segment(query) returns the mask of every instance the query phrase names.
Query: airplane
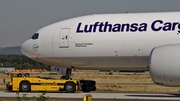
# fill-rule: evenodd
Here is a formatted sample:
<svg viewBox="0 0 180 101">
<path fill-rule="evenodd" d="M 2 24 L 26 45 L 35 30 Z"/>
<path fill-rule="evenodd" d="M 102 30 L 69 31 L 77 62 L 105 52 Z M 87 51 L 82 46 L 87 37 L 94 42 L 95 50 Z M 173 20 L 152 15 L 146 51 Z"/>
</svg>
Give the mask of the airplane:
<svg viewBox="0 0 180 101">
<path fill-rule="evenodd" d="M 67 19 L 44 27 L 40 29 L 30 38 L 23 43 L 21 47 L 21 50 L 23 54 L 32 59 L 42 63 L 54 66 L 67 68 L 65 76 L 68 79 L 71 73 L 72 69 L 102 70 L 150 70 L 150 74 L 152 79 L 156 84 L 166 86 L 180 86 L 180 43 L 180 12 L 155 12 L 151 13 L 139 13 L 105 14 L 99 14 L 89 15 Z"/>
</svg>

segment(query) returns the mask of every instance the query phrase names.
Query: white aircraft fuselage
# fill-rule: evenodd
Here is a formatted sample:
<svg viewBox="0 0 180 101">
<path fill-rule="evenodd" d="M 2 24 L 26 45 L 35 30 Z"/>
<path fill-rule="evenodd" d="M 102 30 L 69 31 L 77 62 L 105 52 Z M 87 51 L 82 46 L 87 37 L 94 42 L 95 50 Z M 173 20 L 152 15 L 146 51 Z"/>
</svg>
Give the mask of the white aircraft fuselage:
<svg viewBox="0 0 180 101">
<path fill-rule="evenodd" d="M 21 48 L 22 52 L 27 56 L 37 61 L 47 64 L 60 67 L 80 69 L 87 69 L 110 70 L 148 70 L 148 65 L 149 57 L 150 53 L 153 48 L 161 45 L 174 44 L 178 44 L 180 41 L 180 12 L 167 12 L 165 13 L 139 13 L 117 14 L 101 14 L 84 16 L 70 19 L 58 22 L 47 26 L 39 30 L 35 33 L 33 37 L 24 42 Z"/>
</svg>

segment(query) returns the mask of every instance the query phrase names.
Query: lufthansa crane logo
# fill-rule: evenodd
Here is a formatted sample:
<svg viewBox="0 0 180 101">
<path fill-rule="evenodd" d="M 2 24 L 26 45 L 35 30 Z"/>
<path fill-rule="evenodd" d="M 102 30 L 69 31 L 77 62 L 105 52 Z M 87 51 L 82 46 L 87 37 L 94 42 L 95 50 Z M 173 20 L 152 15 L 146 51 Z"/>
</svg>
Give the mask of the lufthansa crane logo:
<svg viewBox="0 0 180 101">
<path fill-rule="evenodd" d="M 36 44 L 33 45 L 33 50 L 36 51 L 38 50 L 39 46 Z"/>
</svg>

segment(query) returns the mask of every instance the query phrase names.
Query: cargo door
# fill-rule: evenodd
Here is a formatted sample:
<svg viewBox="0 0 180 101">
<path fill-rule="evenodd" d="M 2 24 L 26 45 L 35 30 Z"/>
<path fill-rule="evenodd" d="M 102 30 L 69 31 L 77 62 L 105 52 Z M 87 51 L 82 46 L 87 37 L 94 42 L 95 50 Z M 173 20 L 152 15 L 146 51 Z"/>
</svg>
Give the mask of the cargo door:
<svg viewBox="0 0 180 101">
<path fill-rule="evenodd" d="M 69 48 L 69 38 L 70 28 L 63 28 L 60 30 L 59 39 L 59 48 Z"/>
</svg>

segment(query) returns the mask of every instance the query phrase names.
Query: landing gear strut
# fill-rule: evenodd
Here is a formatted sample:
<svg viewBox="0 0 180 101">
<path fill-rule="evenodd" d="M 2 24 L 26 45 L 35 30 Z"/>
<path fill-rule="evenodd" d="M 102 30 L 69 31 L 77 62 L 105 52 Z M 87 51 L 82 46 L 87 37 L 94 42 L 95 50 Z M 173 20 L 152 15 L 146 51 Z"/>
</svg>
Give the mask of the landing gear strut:
<svg viewBox="0 0 180 101">
<path fill-rule="evenodd" d="M 80 90 L 84 92 L 96 91 L 96 82 L 92 80 L 79 80 L 77 84 L 78 84 Z M 65 86 L 65 91 L 71 93 L 71 92 L 75 92 L 76 90 L 75 91 L 76 85 L 75 86 L 74 82 L 69 81 L 69 83 L 66 83 Z M 65 75 L 64 75 L 59 79 L 67 80 L 71 80 L 73 79 L 69 76 L 71 75 L 72 69 L 66 69 L 66 71 Z"/>
<path fill-rule="evenodd" d="M 68 80 L 72 80 L 72 78 L 70 77 L 72 70 L 73 69 L 68 69 L 67 67 L 66 74 L 61 77 L 60 79 Z"/>
</svg>

